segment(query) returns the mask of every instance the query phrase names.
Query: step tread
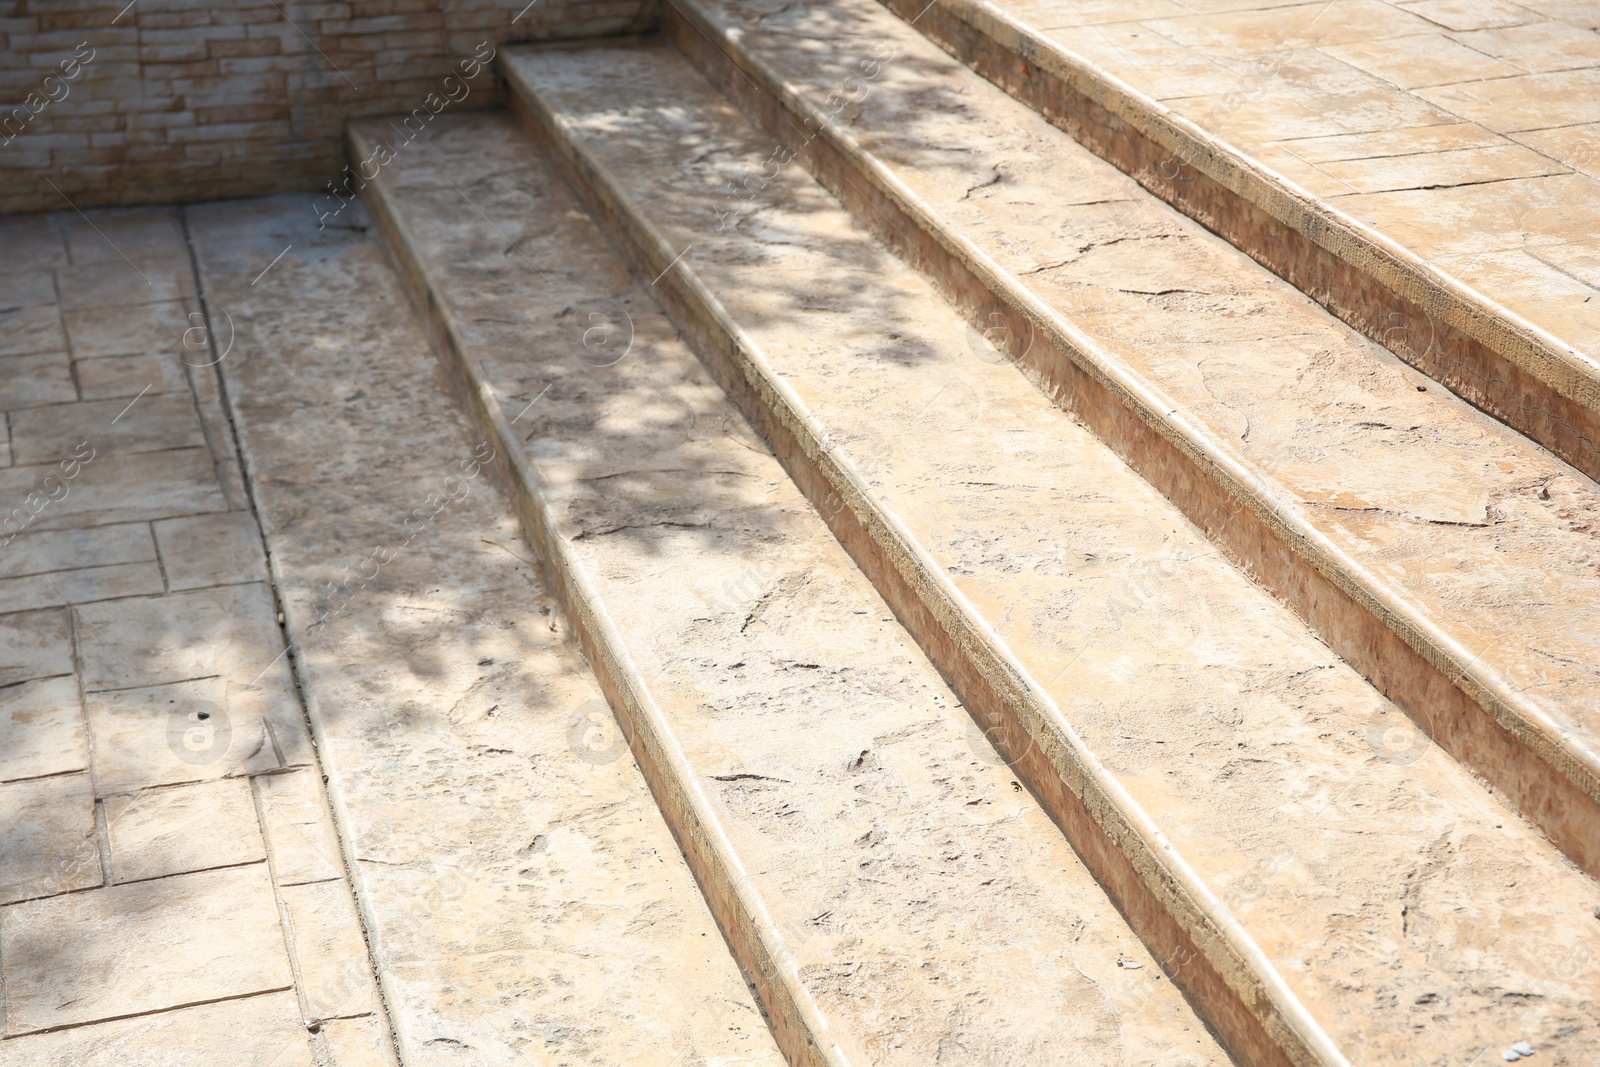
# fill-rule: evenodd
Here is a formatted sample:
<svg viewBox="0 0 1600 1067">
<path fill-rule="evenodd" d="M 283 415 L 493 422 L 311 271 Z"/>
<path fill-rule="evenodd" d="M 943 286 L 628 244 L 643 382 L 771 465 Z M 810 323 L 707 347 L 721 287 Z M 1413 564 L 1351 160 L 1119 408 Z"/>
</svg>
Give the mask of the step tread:
<svg viewBox="0 0 1600 1067">
<path fill-rule="evenodd" d="M 187 214 L 228 392 L 321 757 L 354 864 L 352 872 L 404 1063 L 456 1062 L 451 1049 L 477 1063 L 543 1061 L 676 1065 L 693 1061 L 783 1064 L 759 1009 L 625 747 L 589 751 L 581 731 L 611 715 L 520 543 L 514 519 L 486 470 L 467 478 L 478 438 L 438 376 L 437 360 L 397 276 L 356 203 L 320 233 L 307 196 L 193 206 Z"/>
<path fill-rule="evenodd" d="M 527 138 L 505 117 L 443 117 L 385 167 L 379 193 L 405 256 L 413 258 L 459 349 L 480 366 L 504 414 L 526 438 L 526 459 L 556 528 L 613 627 L 618 655 L 637 667 L 757 895 L 796 961 L 795 975 L 849 1062 L 927 1063 L 952 1054 L 968 1062 L 1078 1062 L 1089 1047 L 1113 1062 L 1220 1064 L 1228 1061 L 1037 805 L 1020 788 L 873 589 L 619 260 Z M 628 326 L 626 356 L 608 368 L 609 355 L 591 312 Z M 392 134 L 382 123 L 355 125 L 359 153 Z"/>
<path fill-rule="evenodd" d="M 872 0 L 832 0 L 772 15 L 726 0 L 693 0 L 733 32 L 744 51 L 817 104 L 877 48 L 898 53 L 839 116 L 839 127 L 934 213 L 947 231 L 966 240 L 1172 406 L 1171 423 L 1194 433 L 1312 542 L 1326 539 L 1325 563 L 1340 567 L 1444 661 L 1476 680 L 1600 784 L 1600 615 L 1600 487 L 1526 438 L 1440 389 L 1222 240 L 1155 199 L 1129 178 L 942 52 Z"/>
<path fill-rule="evenodd" d="M 1062 712 L 1097 760 L 1136 799 L 1353 1062 L 1438 1062 L 1506 1043 L 1512 1029 L 1573 1055 L 1595 1032 L 1583 1003 L 1600 991 L 1600 975 L 1582 967 L 1562 986 L 1548 982 L 1548 959 L 1600 949 L 1600 929 L 1590 928 L 1598 889 L 1451 760 L 1430 746 L 1394 755 L 1368 739 L 1404 719 L 1277 602 L 1252 585 L 1165 500 L 977 340 L 919 276 L 889 254 L 799 167 L 778 167 L 735 231 L 716 228 L 725 184 L 760 172 L 775 148 L 665 44 L 641 43 L 507 52 L 514 92 L 531 85 L 573 144 L 615 184 L 602 193 L 665 242 L 652 259 L 689 249 L 671 270 L 707 290 L 825 433 L 827 448 L 859 470 L 880 503 Z M 1540 991 L 1534 1014 L 1507 990 Z M 1486 946 L 1476 930 L 1517 928 Z M 1536 897 L 1511 892 L 1511 883 L 1541 887 Z"/>
</svg>

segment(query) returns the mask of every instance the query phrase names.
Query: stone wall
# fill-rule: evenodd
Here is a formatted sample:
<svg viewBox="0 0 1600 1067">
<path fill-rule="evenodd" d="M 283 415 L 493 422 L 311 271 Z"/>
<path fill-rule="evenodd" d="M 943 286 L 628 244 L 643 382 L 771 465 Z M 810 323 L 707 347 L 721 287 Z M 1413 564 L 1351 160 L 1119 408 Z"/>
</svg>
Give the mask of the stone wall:
<svg viewBox="0 0 1600 1067">
<path fill-rule="evenodd" d="M 484 107 L 501 102 L 500 87 L 480 59 L 505 42 L 637 32 L 653 23 L 655 0 L 132 0 L 0 0 L 0 212 L 24 212 L 96 205 L 189 201 L 318 188 L 341 177 L 343 122 L 352 116 Z"/>
</svg>

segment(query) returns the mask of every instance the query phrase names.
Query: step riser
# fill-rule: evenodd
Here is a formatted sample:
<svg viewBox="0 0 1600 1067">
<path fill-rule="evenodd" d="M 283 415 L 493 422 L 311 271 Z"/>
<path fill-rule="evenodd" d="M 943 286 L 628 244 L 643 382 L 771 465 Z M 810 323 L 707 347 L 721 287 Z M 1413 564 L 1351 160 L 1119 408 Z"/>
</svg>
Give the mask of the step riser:
<svg viewBox="0 0 1600 1067">
<path fill-rule="evenodd" d="M 1482 773 L 1583 869 L 1600 878 L 1600 785 L 1591 770 L 1552 745 L 1473 680 L 1459 661 L 1342 574 L 1337 560 L 1324 558 L 1313 535 L 1290 529 L 1227 467 L 1172 432 L 1158 409 L 1101 373 L 1062 331 L 1025 311 L 1031 299 L 973 261 L 868 175 L 863 175 L 826 129 L 802 120 L 768 89 L 760 70 L 734 70 L 737 46 L 715 47 L 692 6 L 669 5 L 663 12 L 663 32 L 710 80 L 768 133 L 787 143 L 807 169 L 900 256 L 915 266 L 980 330 L 1002 323 L 1009 353 L 1052 401 L 1073 414 L 1179 508 L 1254 579 L 1278 596 L 1454 758 Z"/>
<path fill-rule="evenodd" d="M 752 901 L 731 849 L 704 797 L 691 794 L 693 778 L 659 713 L 653 713 L 647 684 L 621 650 L 624 645 L 610 630 L 605 612 L 563 539 L 554 533 L 550 513 L 536 492 L 537 478 L 525 459 L 522 444 L 498 407 L 482 373 L 462 351 L 448 313 L 442 308 L 418 262 L 408 252 L 413 243 L 383 196 L 369 197 L 369 208 L 446 365 L 446 375 L 472 420 L 494 444 L 498 457 L 491 466 L 574 629 L 578 644 L 596 677 L 652 793 L 742 971 L 755 988 L 780 1051 L 796 1067 L 843 1067 L 847 1063 L 825 1036 L 826 1028 L 807 996 L 791 981 L 793 966 L 776 928 Z M 369 153 L 353 143 L 349 146 L 353 161 L 366 158 Z"/>
<path fill-rule="evenodd" d="M 746 357 L 737 327 L 712 311 L 698 288 L 672 269 L 652 288 L 652 295 L 774 451 L 785 468 L 1000 751 L 1016 769 L 1166 972 L 1193 1000 L 1241 1063 L 1268 1065 L 1329 1063 L 1308 1046 L 1277 1010 L 1248 964 L 1215 929 L 1202 909 L 1150 851 L 1074 752 L 1068 751 L 1010 665 L 998 661 L 967 615 L 928 580 L 926 568 L 826 451 L 826 447 Z M 605 180 L 560 132 L 512 76 L 512 108 L 642 278 L 657 278 L 671 261 L 671 253 L 615 199 Z"/>
<path fill-rule="evenodd" d="M 1037 60 L 1041 44 L 1022 35 L 1010 46 L 939 4 L 926 5 L 924 0 L 879 0 L 930 39 L 1174 207 L 1220 235 L 1357 330 L 1485 412 L 1535 440 L 1593 478 L 1600 478 L 1600 383 L 1572 372 L 1553 343 L 1521 332 L 1474 301 L 1462 297 L 1351 226 L 1255 179 L 1168 119 L 1086 75 L 1084 81 L 1124 111 L 1122 115 Z M 1173 147 L 1165 147 L 1146 130 L 1158 130 Z M 997 22 L 992 15 L 975 13 L 975 21 Z M 673 5 L 665 6 L 663 21 L 674 19 Z"/>
</svg>

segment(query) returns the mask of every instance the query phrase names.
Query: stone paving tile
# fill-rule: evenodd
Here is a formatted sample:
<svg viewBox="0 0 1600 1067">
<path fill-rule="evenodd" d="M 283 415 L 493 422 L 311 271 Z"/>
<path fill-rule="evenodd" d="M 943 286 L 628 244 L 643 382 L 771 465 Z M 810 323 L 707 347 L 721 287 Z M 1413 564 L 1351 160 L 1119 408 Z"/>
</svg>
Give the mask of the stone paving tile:
<svg viewBox="0 0 1600 1067">
<path fill-rule="evenodd" d="M 78 774 L 16 782 L 0 786 L 0 904 L 59 894 L 102 884 L 102 870 L 99 856 L 92 787 L 88 775 Z M 0 968 L 4 968 L 7 946 L 0 944 Z"/>
<path fill-rule="evenodd" d="M 260 775 L 253 780 L 275 881 L 280 887 L 340 878 L 344 872 L 337 838 L 319 782 L 311 771 L 302 770 L 282 774 Z"/>
<path fill-rule="evenodd" d="M 207 448 L 192 448 L 117 456 L 97 451 L 91 440 L 79 451 L 86 459 L 76 465 L 74 475 L 60 463 L 12 467 L 0 470 L 0 535 L 9 530 L 48 530 L 135 521 L 226 510 L 229 502 L 218 482 L 214 456 Z"/>
<path fill-rule="evenodd" d="M 217 677 L 86 695 L 88 723 L 95 745 L 94 763 L 97 786 L 102 795 L 134 789 L 274 771 L 282 767 L 274 746 L 276 723 L 265 711 L 263 696 Z"/>
<path fill-rule="evenodd" d="M 290 988 L 293 983 L 273 894 L 264 863 L 108 887 L 12 905 L 0 910 L 0 971 L 5 985 L 7 1033 L 14 1034 L 171 1008 L 227 997 Z"/>
<path fill-rule="evenodd" d="M 1161 2 L 1079 4 L 1076 0 L 996 0 L 997 5 L 1230 143 L 1315 196 L 1339 199 L 1338 206 L 1427 260 L 1452 264 L 1458 279 L 1552 331 L 1582 352 L 1599 356 L 1600 311 L 1590 302 L 1575 308 L 1563 281 L 1540 293 L 1541 269 L 1507 251 L 1526 245 L 1554 245 L 1591 240 L 1600 195 L 1586 187 L 1600 176 L 1600 128 L 1593 103 L 1600 95 L 1600 10 L 1592 0 L 1420 0 L 1396 3 L 1368 0 L 1292 5 L 1271 0 L 1180 0 L 1192 14 L 1174 14 Z M 1503 145 L 1503 134 L 1556 162 L 1553 167 L 1504 149 L 1426 161 L 1420 155 Z M 1388 165 L 1328 166 L 1330 159 L 1362 160 L 1361 138 L 1378 147 L 1371 156 L 1408 156 Z M 1564 177 L 1559 165 L 1584 173 Z"/>
<path fill-rule="evenodd" d="M 64 610 L 42 610 L 26 613 L 0 615 L 0 686 L 9 686 L 21 681 L 73 674 L 74 669 L 71 630 L 68 613 Z"/>
<path fill-rule="evenodd" d="M 192 306 L 187 300 L 150 303 L 137 307 L 92 305 L 84 310 L 66 312 L 63 317 L 74 357 L 80 360 L 119 355 L 132 355 L 182 352 L 185 332 L 196 322 L 187 316 Z M 202 363 L 208 361 L 197 356 L 191 362 Z"/>
<path fill-rule="evenodd" d="M 44 607 L 81 603 L 162 592 L 164 585 L 159 564 L 148 562 L 78 569 L 50 574 L 40 574 L 0 580 L 0 612 L 24 611 Z"/>
<path fill-rule="evenodd" d="M 75 677 L 65 676 L 30 681 L 0 689 L 0 782 L 83 771 L 87 768 L 87 753 L 81 700 Z"/>
<path fill-rule="evenodd" d="M 49 407 L 36 407 L 11 413 L 13 453 L 17 464 L 42 464 L 61 460 L 74 455 L 82 442 L 91 441 L 98 455 L 121 455 L 206 446 L 193 398 L 186 392 L 142 396 L 135 400 L 90 400 Z"/>
<path fill-rule="evenodd" d="M 395 1064 L 392 1039 L 382 1027 L 378 1016 L 366 1016 L 361 1018 L 331 1020 L 323 1024 L 320 1030 L 319 1048 L 332 1067 L 391 1067 Z"/>
<path fill-rule="evenodd" d="M 356 914 L 356 905 L 346 882 L 341 879 L 279 888 L 287 916 L 298 989 L 307 1019 L 318 1020 L 367 1014 L 378 1009 L 377 991 Z"/>
<path fill-rule="evenodd" d="M 1429 33 L 1406 37 L 1389 38 L 1321 48 L 1323 52 L 1337 59 L 1406 89 L 1519 75 L 1523 72 L 1508 63 L 1502 62 L 1444 36 Z"/>
<path fill-rule="evenodd" d="M 0 353 L 0 446 L 0 784 L 0 987 L 0 1064 L 252 1065 L 294 1067 L 381 1063 L 388 1036 L 302 711 L 289 670 L 259 535 L 251 516 L 212 357 L 189 314 L 194 285 L 178 215 L 172 209 L 136 209 L 0 221 Z M 295 993 L 283 915 L 297 915 L 310 989 Z M 311 1012 L 365 1015 L 328 1036 L 307 1029 Z M 289 899 L 280 899 L 271 870 L 284 872 Z M 263 819 L 274 837 L 273 868 L 268 865 Z"/>
<path fill-rule="evenodd" d="M 0 356 L 36 354 L 64 354 L 67 350 L 66 337 L 62 329 L 60 316 L 53 306 L 24 307 L 13 310 L 0 311 Z"/>
<path fill-rule="evenodd" d="M 133 267 L 119 260 L 57 269 L 56 274 L 62 308 L 68 311 L 159 304 L 188 299 L 193 296 L 193 286 L 184 267 L 174 266 L 163 269 L 152 264 L 143 268 Z M 110 316 L 102 311 L 98 320 L 103 323 Z"/>
<path fill-rule="evenodd" d="M 103 805 L 109 851 L 109 881 L 121 883 L 265 860 L 265 850 L 256 821 L 250 782 L 235 778 L 189 785 L 181 785 L 107 797 Z"/>
<path fill-rule="evenodd" d="M 145 355 L 113 356 L 77 360 L 71 365 L 84 399 L 132 397 L 147 389 L 153 394 L 172 392 L 187 392 L 189 387 L 179 354 L 170 352 Z M 196 357 L 194 363 L 205 362 Z"/>
<path fill-rule="evenodd" d="M 252 517 L 247 512 L 232 511 L 160 521 L 153 525 L 171 591 L 178 591 L 234 583 L 266 572 L 266 561 L 259 532 Z"/>
<path fill-rule="evenodd" d="M 24 533 L 15 538 L 0 551 L 0 578 L 72 570 L 81 567 L 156 561 L 155 544 L 148 524 L 138 523 L 93 527 L 72 530 Z"/>
<path fill-rule="evenodd" d="M 1563 22 L 1540 22 L 1509 27 L 1454 34 L 1453 38 L 1460 43 L 1529 73 L 1550 73 L 1573 69 L 1600 67 L 1600 34 Z"/>
<path fill-rule="evenodd" d="M 0 1067 L 330 1067 L 314 1053 L 314 1037 L 305 1028 L 294 993 L 284 992 L 254 996 L 13 1039 L 0 1043 Z M 360 1060 L 351 1059 L 351 1067 L 366 1067 Z M 335 1061 L 333 1067 L 347 1067 L 343 1061 Z"/>
</svg>

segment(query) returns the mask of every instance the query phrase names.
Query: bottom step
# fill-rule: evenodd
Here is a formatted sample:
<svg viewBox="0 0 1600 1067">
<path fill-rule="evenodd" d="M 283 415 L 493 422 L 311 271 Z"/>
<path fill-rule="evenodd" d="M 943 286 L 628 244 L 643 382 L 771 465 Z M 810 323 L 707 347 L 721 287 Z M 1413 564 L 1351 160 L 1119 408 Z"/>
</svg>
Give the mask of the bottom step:
<svg viewBox="0 0 1600 1067">
<path fill-rule="evenodd" d="M 403 1064 L 511 1067 L 534 1063 L 779 1065 L 783 1060 L 626 748 L 605 742 L 610 713 L 526 557 L 514 518 L 478 461 L 487 455 L 440 378 L 435 356 L 376 237 L 353 206 L 321 232 L 303 195 L 186 209 L 233 416 L 283 601 L 291 647 L 344 835 Z M 314 865 L 325 842 L 316 823 L 301 823 L 299 862 Z"/>
<path fill-rule="evenodd" d="M 368 194 L 459 376 L 505 459 L 520 508 L 643 767 L 736 953 L 761 992 L 782 1047 L 793 1063 L 1225 1064 L 1226 1055 L 1150 956 L 1046 816 L 1001 761 L 873 588 L 602 238 L 539 153 L 502 116 L 447 116 L 395 151 Z M 383 123 L 354 125 L 351 149 L 364 160 L 394 131 Z"/>
</svg>

